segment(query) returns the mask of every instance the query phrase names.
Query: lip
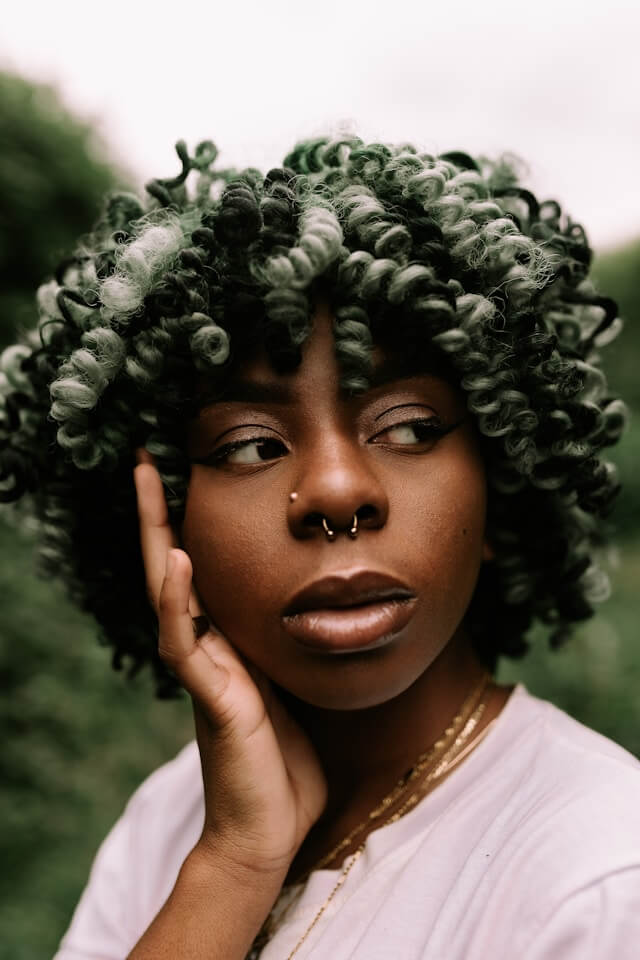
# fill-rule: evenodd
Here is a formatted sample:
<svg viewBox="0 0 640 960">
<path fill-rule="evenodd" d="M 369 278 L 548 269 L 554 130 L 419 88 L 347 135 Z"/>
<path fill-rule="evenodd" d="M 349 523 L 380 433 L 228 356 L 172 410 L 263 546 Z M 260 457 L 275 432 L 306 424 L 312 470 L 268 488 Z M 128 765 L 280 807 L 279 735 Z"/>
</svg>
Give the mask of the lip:
<svg viewBox="0 0 640 960">
<path fill-rule="evenodd" d="M 332 653 L 346 653 L 380 647 L 390 642 L 406 626 L 413 615 L 416 597 L 407 585 L 390 575 L 378 571 L 358 570 L 334 574 L 314 582 L 296 593 L 282 613 L 283 624 L 288 633 L 303 646 Z"/>
</svg>

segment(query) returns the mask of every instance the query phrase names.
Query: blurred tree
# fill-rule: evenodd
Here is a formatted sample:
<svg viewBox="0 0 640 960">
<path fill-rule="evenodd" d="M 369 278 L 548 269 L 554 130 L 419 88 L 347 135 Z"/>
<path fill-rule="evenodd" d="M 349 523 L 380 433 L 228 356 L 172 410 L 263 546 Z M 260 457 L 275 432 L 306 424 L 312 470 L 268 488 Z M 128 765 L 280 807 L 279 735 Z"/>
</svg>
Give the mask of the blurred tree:
<svg viewBox="0 0 640 960">
<path fill-rule="evenodd" d="M 625 327 L 621 335 L 607 350 L 607 372 L 613 387 L 624 394 L 626 400 L 635 410 L 640 410 L 640 378 L 638 374 L 638 364 L 640 357 L 640 239 L 629 244 L 603 253 L 596 257 L 594 265 L 594 276 L 598 287 L 608 295 L 613 296 L 618 304 L 620 315 L 625 320 Z"/>
<path fill-rule="evenodd" d="M 533 632 L 531 653 L 521 662 L 502 661 L 499 676 L 503 682 L 522 681 L 534 693 L 552 701 L 583 722 L 617 741 L 640 756 L 640 647 L 637 640 L 638 584 L 640 577 L 640 476 L 637 469 L 640 459 L 640 378 L 637 371 L 640 358 L 640 239 L 632 243 L 598 255 L 595 260 L 593 273 L 597 288 L 616 300 L 625 325 L 619 338 L 608 346 L 603 361 L 612 391 L 622 396 L 630 408 L 631 422 L 620 444 L 605 452 L 619 467 L 622 491 L 612 515 L 613 528 L 620 545 L 617 550 L 608 550 L 603 558 L 612 577 L 613 596 L 598 612 L 595 618 L 580 627 L 564 649 L 550 652 L 540 630 Z"/>
<path fill-rule="evenodd" d="M 0 876 L 0 960 L 28 960 L 51 955 L 68 921 L 99 840 L 116 818 L 128 794 L 152 768 L 170 757 L 192 733 L 187 700 L 170 704 L 155 702 L 149 681 L 126 684 L 110 670 L 108 652 L 98 646 L 96 625 L 70 605 L 57 585 L 35 579 L 32 572 L 33 538 L 12 521 L 14 510 L 4 507 L 0 512 L 0 722 L 4 734 L 0 754 L 0 860 L 5 868 Z M 108 150 L 99 144 L 91 128 L 68 112 L 53 89 L 0 71 L 0 349 L 14 339 L 17 331 L 34 325 L 36 289 L 94 222 L 105 193 L 126 179 L 108 163 Z"/>
<path fill-rule="evenodd" d="M 629 406 L 631 419 L 628 429 L 620 444 L 611 450 L 609 455 L 619 468 L 622 491 L 614 512 L 614 521 L 620 537 L 637 541 L 640 531 L 640 479 L 638 473 L 640 458 L 640 377 L 637 372 L 640 361 L 640 238 L 634 242 L 598 255 L 594 264 L 594 278 L 599 289 L 616 300 L 624 323 L 622 333 L 607 349 L 604 364 L 612 391 L 621 395 Z"/>
<path fill-rule="evenodd" d="M 97 154 L 106 152 L 97 142 L 94 131 L 65 108 L 55 90 L 11 74 L 0 72 L 0 308 L 0 349 L 14 339 L 15 331 L 32 323 L 34 290 L 71 249 L 80 234 L 89 230 L 98 212 L 104 193 L 124 178 Z"/>
</svg>

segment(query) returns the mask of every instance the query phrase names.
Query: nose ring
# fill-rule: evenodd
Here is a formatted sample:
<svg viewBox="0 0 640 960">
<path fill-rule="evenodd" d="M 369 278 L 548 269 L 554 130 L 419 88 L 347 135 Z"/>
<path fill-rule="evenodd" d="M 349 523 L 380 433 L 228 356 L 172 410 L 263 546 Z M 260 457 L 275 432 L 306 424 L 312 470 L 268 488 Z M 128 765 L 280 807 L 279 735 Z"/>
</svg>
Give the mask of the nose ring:
<svg viewBox="0 0 640 960">
<path fill-rule="evenodd" d="M 328 541 L 332 541 L 336 539 L 336 532 L 330 528 L 326 517 L 322 516 L 321 520 L 323 529 Z M 356 539 L 358 534 L 358 520 L 357 513 L 354 513 L 352 518 L 351 525 L 348 530 L 348 534 L 351 539 Z M 294 491 L 289 494 L 290 503 L 294 503 L 298 498 L 298 493 Z"/>
<path fill-rule="evenodd" d="M 333 530 L 329 528 L 325 517 L 323 515 L 322 520 L 322 525 L 326 535 L 328 541 L 332 541 L 336 539 L 336 534 Z"/>
<path fill-rule="evenodd" d="M 329 527 L 326 517 L 322 516 L 322 525 L 328 541 L 333 541 L 336 537 L 336 532 Z M 358 532 L 358 519 L 357 514 L 354 513 L 348 533 L 351 539 L 356 539 Z"/>
</svg>

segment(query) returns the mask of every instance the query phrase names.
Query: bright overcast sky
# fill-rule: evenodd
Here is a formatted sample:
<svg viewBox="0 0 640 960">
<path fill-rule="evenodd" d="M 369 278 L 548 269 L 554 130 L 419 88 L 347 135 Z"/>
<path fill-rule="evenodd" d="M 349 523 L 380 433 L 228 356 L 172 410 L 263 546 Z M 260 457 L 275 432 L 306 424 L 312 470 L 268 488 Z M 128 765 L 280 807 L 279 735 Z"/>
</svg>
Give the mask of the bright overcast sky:
<svg viewBox="0 0 640 960">
<path fill-rule="evenodd" d="M 217 0 L 133 0 L 98 3 L 87 0 L 17 0 L 4 10 L 0 42 L 0 66 L 57 85 L 68 105 L 95 123 L 115 154 L 141 179 L 177 171 L 171 145 L 181 136 L 192 146 L 200 139 L 213 138 L 221 149 L 223 164 L 276 166 L 297 138 L 348 127 L 368 139 L 409 140 L 431 151 L 454 149 L 492 153 L 512 150 L 528 161 L 532 188 L 544 196 L 553 195 L 586 227 L 595 246 L 601 249 L 640 235 L 640 2 L 636 0 L 487 0 L 320 0 L 239 0 L 222 4 Z"/>
</svg>

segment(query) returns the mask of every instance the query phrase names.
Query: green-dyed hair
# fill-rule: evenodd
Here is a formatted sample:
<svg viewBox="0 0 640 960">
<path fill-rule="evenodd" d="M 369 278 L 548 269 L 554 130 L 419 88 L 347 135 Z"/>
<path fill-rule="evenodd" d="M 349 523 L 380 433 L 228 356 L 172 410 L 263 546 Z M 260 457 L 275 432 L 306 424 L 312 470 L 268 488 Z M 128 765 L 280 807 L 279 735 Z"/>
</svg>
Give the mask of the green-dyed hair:
<svg viewBox="0 0 640 960">
<path fill-rule="evenodd" d="M 40 325 L 3 354 L 0 387 L 0 498 L 7 502 L 23 497 L 39 520 L 43 569 L 64 579 L 76 601 L 94 614 L 114 652 L 114 665 L 152 663 L 160 693 L 170 693 L 174 683 L 157 657 L 155 619 L 147 602 L 132 481 L 133 449 L 145 444 L 161 471 L 172 519 L 180 523 L 190 469 L 183 447 L 184 422 L 197 408 L 198 382 L 221 383 L 261 344 L 278 372 L 296 369 L 320 288 L 333 307 L 335 346 L 345 391 L 365 390 L 373 341 L 433 361 L 434 351 L 465 396 L 481 438 L 489 484 L 488 534 L 496 559 L 484 565 L 466 618 L 474 643 L 485 663 L 522 654 L 534 618 L 549 624 L 552 643 L 562 642 L 572 623 L 588 617 L 609 586 L 593 555 L 618 486 L 613 466 L 597 457 L 602 448 L 619 440 L 626 408 L 609 393 L 596 351 L 618 332 L 615 303 L 597 294 L 587 276 L 592 254 L 582 228 L 565 217 L 555 201 L 540 202 L 520 185 L 511 163 L 474 160 L 463 152 L 429 156 L 406 144 L 393 146 L 346 138 L 302 141 L 276 170 L 215 170 L 216 146 L 204 141 L 191 156 L 182 142 L 176 146 L 183 167 L 178 177 L 150 182 L 148 205 L 133 195 L 112 195 L 94 232 L 38 293 Z"/>
</svg>

